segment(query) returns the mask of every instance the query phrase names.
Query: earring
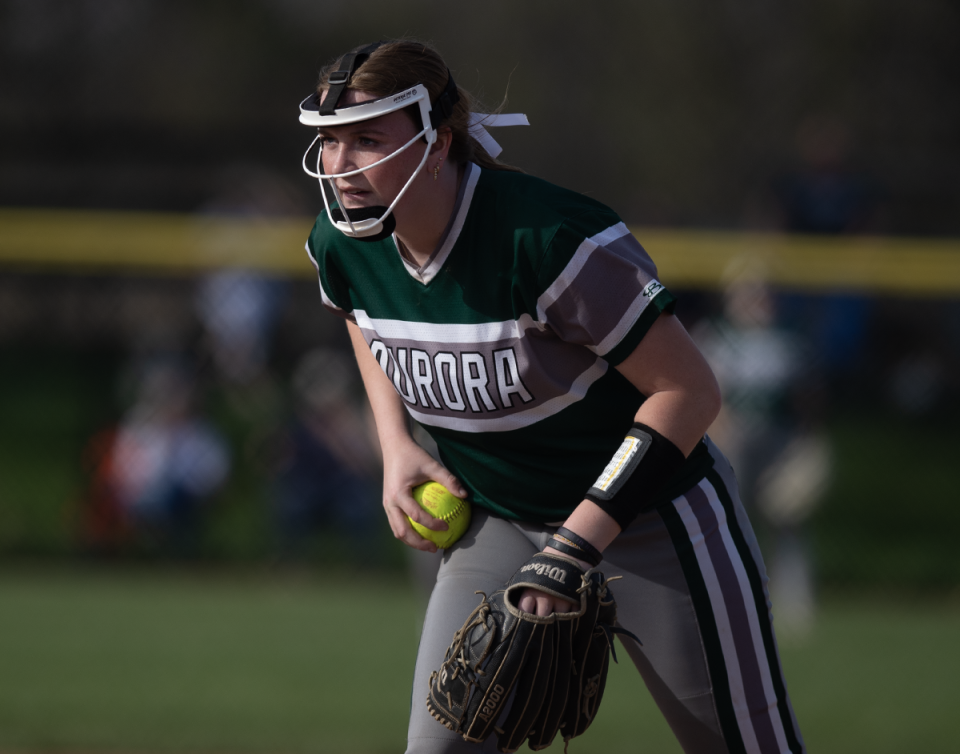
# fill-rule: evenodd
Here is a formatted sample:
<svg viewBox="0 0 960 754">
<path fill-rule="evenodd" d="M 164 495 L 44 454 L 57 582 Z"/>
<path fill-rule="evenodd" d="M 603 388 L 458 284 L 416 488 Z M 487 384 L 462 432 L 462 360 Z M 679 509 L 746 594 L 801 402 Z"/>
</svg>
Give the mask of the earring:
<svg viewBox="0 0 960 754">
<path fill-rule="evenodd" d="M 440 165 L 439 164 L 434 168 L 433 172 L 434 180 L 437 181 L 438 179 L 440 169 Z"/>
</svg>

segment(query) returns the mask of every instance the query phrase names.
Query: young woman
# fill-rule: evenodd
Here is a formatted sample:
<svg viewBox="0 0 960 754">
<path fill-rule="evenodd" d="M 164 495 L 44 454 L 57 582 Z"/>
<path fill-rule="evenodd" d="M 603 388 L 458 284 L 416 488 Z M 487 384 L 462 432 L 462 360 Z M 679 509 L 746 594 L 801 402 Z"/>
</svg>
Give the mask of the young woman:
<svg viewBox="0 0 960 754">
<path fill-rule="evenodd" d="M 686 752 L 798 752 L 804 749 L 782 677 L 771 621 L 763 565 L 729 465 L 704 434 L 719 410 L 718 387 L 708 366 L 672 312 L 675 298 L 656 279 L 656 266 L 611 208 L 502 165 L 467 92 L 458 88 L 442 58 L 425 44 L 404 41 L 373 44 L 346 54 L 323 73 L 317 92 L 301 104 L 301 122 L 319 128 L 303 167 L 321 180 L 325 204 L 306 247 L 319 272 L 323 304 L 346 321 L 377 424 L 384 460 L 383 503 L 393 534 L 413 549 L 436 550 L 410 527 L 407 517 L 433 529 L 446 528 L 416 505 L 410 489 L 432 479 L 473 503 L 473 521 L 467 535 L 445 553 L 425 619 L 415 675 L 408 752 L 493 751 L 495 741 L 471 745 L 430 718 L 424 703 L 431 671 L 439 667 L 455 630 L 477 603 L 476 590 L 492 593 L 539 550 L 574 555 L 585 569 L 601 551 L 605 576 L 622 576 L 615 586 L 620 624 L 643 641 L 623 643 Z M 646 453 L 608 488 L 600 478 L 629 433 Z M 530 589 L 521 597 L 521 609 L 541 615 L 564 611 L 569 603 Z M 441 465 L 411 438 L 411 416 L 437 440 Z M 581 547 L 552 538 L 561 525 Z"/>
</svg>

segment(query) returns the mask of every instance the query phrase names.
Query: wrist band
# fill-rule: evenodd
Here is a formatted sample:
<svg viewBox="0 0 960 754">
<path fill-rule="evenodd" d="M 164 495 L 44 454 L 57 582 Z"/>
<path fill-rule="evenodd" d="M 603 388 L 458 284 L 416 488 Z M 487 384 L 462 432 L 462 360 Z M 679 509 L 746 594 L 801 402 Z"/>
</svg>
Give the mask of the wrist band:
<svg viewBox="0 0 960 754">
<path fill-rule="evenodd" d="M 547 546 L 569 556 L 586 562 L 592 567 L 599 565 L 600 559 L 593 560 L 587 553 L 576 547 L 566 543 L 566 542 L 554 536 Z"/>
<path fill-rule="evenodd" d="M 686 459 L 682 452 L 671 441 L 649 426 L 636 422 L 603 472 L 584 497 L 595 503 L 625 529 L 639 513 L 651 496 L 667 483 L 682 467 Z"/>
<path fill-rule="evenodd" d="M 554 535 L 554 539 L 560 539 L 581 550 L 597 560 L 598 564 L 602 559 L 602 555 L 600 551 L 589 542 L 571 530 L 561 526 Z"/>
</svg>

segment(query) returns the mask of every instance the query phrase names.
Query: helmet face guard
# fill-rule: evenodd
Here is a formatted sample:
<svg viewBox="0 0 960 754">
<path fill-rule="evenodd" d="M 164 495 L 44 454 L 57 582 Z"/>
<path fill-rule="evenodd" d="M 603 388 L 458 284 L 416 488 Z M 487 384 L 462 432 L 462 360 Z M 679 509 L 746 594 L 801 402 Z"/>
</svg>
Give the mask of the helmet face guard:
<svg viewBox="0 0 960 754">
<path fill-rule="evenodd" d="M 302 165 L 305 172 L 319 181 L 326 210 L 331 221 L 338 230 L 351 237 L 370 241 L 382 239 L 391 234 L 396 226 L 392 211 L 425 165 L 432 144 L 436 142 L 437 132 L 431 121 L 431 108 L 427 89 L 419 84 L 397 94 L 334 110 L 329 116 L 319 113 L 319 95 L 313 94 L 300 104 L 300 123 L 320 128 L 347 125 L 372 119 L 400 110 L 414 104 L 419 105 L 422 128 L 413 138 L 389 155 L 365 167 L 341 173 L 327 174 L 323 172 L 321 135 L 317 135 L 304 154 Z M 419 164 L 389 207 L 365 207 L 343 211 L 344 203 L 333 179 L 356 175 L 385 163 L 405 151 L 421 138 L 425 138 L 424 152 Z M 324 186 L 326 179 L 339 206 L 331 209 Z M 318 144 L 315 173 L 309 166 L 307 160 L 314 146 Z"/>
<path fill-rule="evenodd" d="M 398 93 L 353 105 L 338 107 L 341 98 L 354 72 L 381 43 L 375 43 L 342 58 L 342 68 L 328 75 L 329 88 L 322 103 L 318 92 L 301 101 L 299 121 L 305 125 L 321 128 L 342 126 L 373 119 L 415 105 L 419 108 L 421 129 L 412 139 L 391 154 L 363 168 L 336 174 L 325 174 L 322 165 L 322 144 L 319 133 L 305 152 L 302 163 L 305 172 L 319 181 L 325 207 L 332 224 L 345 235 L 365 241 L 380 240 L 392 234 L 396 224 L 392 211 L 425 165 L 431 147 L 437 140 L 437 128 L 444 119 L 449 118 L 459 97 L 452 75 L 448 75 L 447 85 L 433 107 L 426 87 L 419 83 Z M 346 209 L 333 179 L 356 175 L 387 162 L 406 150 L 421 138 L 425 140 L 424 152 L 419 164 L 389 207 L 378 206 Z M 308 158 L 314 146 L 318 145 L 315 173 L 308 165 Z M 330 187 L 338 206 L 332 210 L 324 186 L 325 179 Z"/>
</svg>

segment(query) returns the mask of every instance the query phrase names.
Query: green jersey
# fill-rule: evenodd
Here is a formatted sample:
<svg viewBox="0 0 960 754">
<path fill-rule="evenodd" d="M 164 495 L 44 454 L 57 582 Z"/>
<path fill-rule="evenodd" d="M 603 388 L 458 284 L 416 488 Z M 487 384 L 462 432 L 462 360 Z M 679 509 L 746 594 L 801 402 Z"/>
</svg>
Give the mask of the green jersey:
<svg viewBox="0 0 960 754">
<path fill-rule="evenodd" d="M 321 213 L 306 246 L 318 270 L 323 304 L 331 311 L 355 323 L 412 417 L 436 440 L 443 462 L 467 487 L 472 501 L 504 517 L 540 522 L 562 521 L 580 502 L 618 448 L 644 398 L 614 367 L 633 351 L 661 312 L 673 310 L 674 298 L 658 280 L 654 263 L 615 213 L 598 202 L 527 175 L 467 166 L 450 224 L 435 254 L 419 269 L 400 256 L 394 237 L 367 243 L 343 236 Z M 697 482 L 704 472 L 705 453 L 694 453 L 683 472 L 683 488 Z"/>
</svg>

